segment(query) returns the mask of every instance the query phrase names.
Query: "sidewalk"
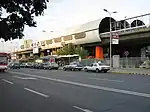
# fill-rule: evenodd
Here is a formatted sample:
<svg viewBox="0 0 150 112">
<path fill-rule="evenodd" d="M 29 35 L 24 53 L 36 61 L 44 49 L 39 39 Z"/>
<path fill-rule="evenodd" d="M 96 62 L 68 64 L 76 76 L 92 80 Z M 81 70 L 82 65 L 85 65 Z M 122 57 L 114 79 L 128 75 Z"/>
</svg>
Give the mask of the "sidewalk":
<svg viewBox="0 0 150 112">
<path fill-rule="evenodd" d="M 113 73 L 124 74 L 133 74 L 146 75 L 150 75 L 150 69 L 134 68 L 117 68 L 119 69 L 114 69 L 109 72 Z"/>
</svg>

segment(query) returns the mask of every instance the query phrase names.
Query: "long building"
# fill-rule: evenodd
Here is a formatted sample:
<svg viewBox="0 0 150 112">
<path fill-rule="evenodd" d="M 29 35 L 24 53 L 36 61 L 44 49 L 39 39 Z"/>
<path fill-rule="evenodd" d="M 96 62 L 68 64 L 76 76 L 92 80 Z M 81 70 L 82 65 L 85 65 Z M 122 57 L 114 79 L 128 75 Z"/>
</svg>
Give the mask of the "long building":
<svg viewBox="0 0 150 112">
<path fill-rule="evenodd" d="M 48 40 L 40 41 L 33 43 L 33 41 L 31 40 L 25 40 L 23 45 L 21 45 L 21 49 L 14 54 L 17 54 L 17 59 L 29 59 L 34 56 L 45 56 L 49 54 L 55 55 L 56 54 L 56 50 L 60 48 L 65 44 L 72 43 L 76 45 L 80 45 L 84 47 L 89 51 L 91 57 L 92 56 L 95 58 L 103 58 L 109 56 L 109 41 L 107 34 L 108 34 L 110 30 L 110 26 L 109 22 L 110 18 L 109 17 L 105 17 L 103 18 L 83 24 L 77 27 L 72 28 L 70 32 L 69 30 L 66 34 L 59 37 Z M 119 32 L 119 35 L 122 36 L 122 31 L 132 31 L 133 29 L 140 28 L 147 28 L 146 24 L 141 20 L 140 21 L 139 17 L 144 16 L 150 15 L 150 14 L 145 14 L 147 15 L 143 15 L 127 19 L 123 20 L 117 21 L 113 18 L 111 18 L 112 24 L 112 31 L 115 32 Z M 116 50 L 117 51 L 122 44 L 117 46 L 113 46 Z M 126 49 L 124 51 L 120 50 L 119 53 L 120 56 Z M 137 49 L 135 48 L 132 50 L 134 51 Z M 135 54 L 139 55 L 141 54 L 139 54 L 135 52 Z M 121 40 L 121 42 L 124 41 L 126 40 Z M 107 38 L 103 38 L 105 37 L 105 34 Z M 130 37 L 129 40 L 131 39 Z M 114 54 L 116 53 L 115 51 Z"/>
</svg>

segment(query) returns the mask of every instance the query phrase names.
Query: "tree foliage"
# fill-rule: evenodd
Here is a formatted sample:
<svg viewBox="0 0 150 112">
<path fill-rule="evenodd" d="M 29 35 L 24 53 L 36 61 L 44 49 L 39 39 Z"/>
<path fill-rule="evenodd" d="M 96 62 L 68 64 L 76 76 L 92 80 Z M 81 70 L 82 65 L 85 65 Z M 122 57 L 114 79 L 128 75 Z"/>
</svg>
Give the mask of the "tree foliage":
<svg viewBox="0 0 150 112">
<path fill-rule="evenodd" d="M 77 46 L 75 50 L 75 53 L 79 55 L 80 56 L 82 57 L 80 58 L 84 58 L 89 55 L 88 51 L 82 47 L 78 46 Z"/>
<path fill-rule="evenodd" d="M 89 55 L 88 51 L 84 49 L 84 48 L 79 46 L 75 47 L 75 45 L 71 43 L 66 45 L 65 45 L 61 48 L 57 50 L 57 55 L 69 55 L 78 54 L 78 55 L 82 57 L 80 58 L 84 58 Z"/>
<path fill-rule="evenodd" d="M 0 38 L 4 39 L 6 41 L 12 39 L 10 38 L 14 39 L 18 38 L 21 39 L 24 35 L 23 36 L 24 26 L 27 25 L 30 27 L 36 27 L 36 22 L 34 21 L 34 17 L 43 15 L 44 10 L 48 7 L 47 6 L 48 0 L 4 0 L 0 2 Z M 5 9 L 7 15 L 6 17 L 2 17 L 2 15 L 4 12 Z"/>
<path fill-rule="evenodd" d="M 75 48 L 74 44 L 70 43 L 63 46 L 63 47 L 57 50 L 57 54 L 60 55 L 71 55 L 75 54 Z"/>
</svg>

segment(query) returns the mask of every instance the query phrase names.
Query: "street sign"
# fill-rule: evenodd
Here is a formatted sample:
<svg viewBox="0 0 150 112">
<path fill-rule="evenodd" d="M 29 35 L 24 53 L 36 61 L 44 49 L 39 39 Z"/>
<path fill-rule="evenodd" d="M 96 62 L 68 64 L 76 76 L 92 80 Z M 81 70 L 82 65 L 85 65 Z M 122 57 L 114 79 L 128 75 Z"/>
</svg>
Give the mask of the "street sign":
<svg viewBox="0 0 150 112">
<path fill-rule="evenodd" d="M 129 55 L 129 51 L 125 51 L 124 54 L 126 57 Z"/>
<path fill-rule="evenodd" d="M 119 44 L 119 39 L 112 39 L 112 44 Z"/>
<path fill-rule="evenodd" d="M 113 32 L 112 35 L 112 44 L 119 44 L 119 36 L 117 32 Z"/>
</svg>

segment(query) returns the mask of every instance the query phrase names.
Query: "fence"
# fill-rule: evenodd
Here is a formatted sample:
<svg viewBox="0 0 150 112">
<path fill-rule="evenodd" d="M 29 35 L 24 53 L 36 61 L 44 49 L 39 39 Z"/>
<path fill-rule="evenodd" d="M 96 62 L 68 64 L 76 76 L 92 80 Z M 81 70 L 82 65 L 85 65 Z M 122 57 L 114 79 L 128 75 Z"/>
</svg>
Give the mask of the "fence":
<svg viewBox="0 0 150 112">
<path fill-rule="evenodd" d="M 147 60 L 147 58 L 137 57 L 129 57 L 125 58 L 120 58 L 120 68 L 139 68 L 142 63 Z"/>
<path fill-rule="evenodd" d="M 128 58 L 124 57 L 119 59 L 119 64 L 120 68 L 139 68 L 141 64 L 142 65 L 145 61 L 147 64 L 146 66 L 150 66 L 150 62 L 149 64 L 150 61 L 148 61 L 149 59 L 145 57 L 126 57 Z M 81 64 L 86 65 L 96 62 L 101 61 L 106 64 L 109 65 L 110 62 L 109 59 L 106 58 L 102 60 L 98 59 L 83 59 L 81 62 Z M 113 63 L 112 64 L 113 66 Z"/>
</svg>

